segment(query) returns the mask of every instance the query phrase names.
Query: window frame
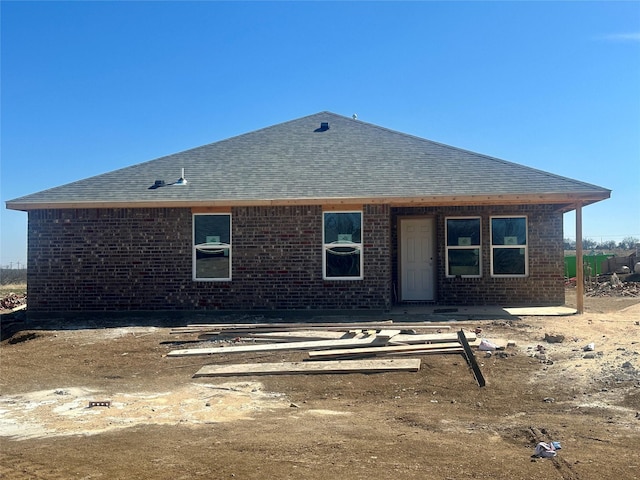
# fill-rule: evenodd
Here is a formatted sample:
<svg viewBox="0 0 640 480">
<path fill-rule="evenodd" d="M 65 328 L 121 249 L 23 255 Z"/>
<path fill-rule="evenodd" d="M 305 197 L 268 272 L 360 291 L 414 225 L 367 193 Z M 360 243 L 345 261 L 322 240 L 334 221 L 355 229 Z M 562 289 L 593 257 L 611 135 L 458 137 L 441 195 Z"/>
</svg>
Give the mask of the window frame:
<svg viewBox="0 0 640 480">
<path fill-rule="evenodd" d="M 364 221 L 364 215 L 363 210 L 327 210 L 322 212 L 322 270 L 323 280 L 328 281 L 356 281 L 364 279 L 364 233 L 363 229 Z M 355 213 L 360 214 L 360 242 L 335 242 L 327 243 L 325 237 L 326 229 L 325 231 L 326 215 L 331 214 L 352 214 Z M 359 276 L 343 276 L 339 277 L 327 275 L 327 251 L 334 247 L 352 247 L 359 250 Z"/>
<path fill-rule="evenodd" d="M 482 216 L 447 216 L 445 219 L 445 235 L 444 239 L 445 247 L 445 276 L 448 278 L 454 278 L 458 277 L 465 278 L 482 278 Z M 449 228 L 448 221 L 451 220 L 479 220 L 478 232 L 479 236 L 478 244 L 462 245 L 448 245 L 448 238 Z M 452 250 L 478 250 L 478 274 L 470 275 L 454 274 L 450 274 L 449 265 L 449 252 Z"/>
<path fill-rule="evenodd" d="M 232 216 L 230 212 L 225 213 L 192 213 L 192 243 L 191 247 L 192 251 L 192 280 L 199 282 L 227 282 L 232 280 L 232 246 L 233 242 L 232 237 Z M 228 252 L 228 277 L 197 277 L 197 256 L 198 246 L 202 251 L 205 244 L 196 244 L 196 216 L 226 216 L 229 220 L 229 243 L 219 242 L 211 243 L 205 250 L 209 248 L 214 249 L 226 249 Z"/>
<path fill-rule="evenodd" d="M 524 278 L 529 276 L 529 244 L 528 217 L 525 215 L 496 215 L 489 218 L 489 226 L 490 230 L 489 234 L 490 252 L 490 269 L 491 277 L 498 278 Z M 503 245 L 494 245 L 493 240 L 493 219 L 524 219 L 525 223 L 525 227 L 524 231 L 525 235 L 525 244 Z M 508 274 L 494 273 L 494 252 L 497 250 L 505 250 L 508 249 L 524 249 L 524 273 L 520 274 L 516 274 L 510 273 Z"/>
</svg>

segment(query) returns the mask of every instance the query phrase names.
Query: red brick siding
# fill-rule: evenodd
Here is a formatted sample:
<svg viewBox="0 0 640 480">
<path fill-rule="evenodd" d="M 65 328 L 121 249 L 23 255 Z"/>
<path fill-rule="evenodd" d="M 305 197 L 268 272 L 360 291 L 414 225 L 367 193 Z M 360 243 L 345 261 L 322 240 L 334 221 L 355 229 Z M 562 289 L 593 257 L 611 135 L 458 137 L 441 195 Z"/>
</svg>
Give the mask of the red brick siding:
<svg viewBox="0 0 640 480">
<path fill-rule="evenodd" d="M 100 209 L 32 211 L 29 215 L 29 266 L 28 264 L 29 311 L 187 310 L 210 309 L 247 310 L 298 309 L 387 309 L 390 305 L 389 210 L 388 206 L 364 206 L 364 281 L 325 281 L 322 277 L 322 208 L 317 206 L 290 207 L 245 207 L 232 209 L 233 249 L 232 282 L 193 282 L 192 277 L 192 217 L 190 209 Z"/>
<path fill-rule="evenodd" d="M 394 248 L 392 255 L 392 270 L 394 280 L 398 275 L 398 253 L 397 249 L 398 217 L 414 215 L 431 216 L 436 219 L 437 276 L 436 283 L 436 296 L 438 304 L 467 305 L 564 305 L 564 293 L 563 224 L 562 213 L 553 205 L 530 205 L 528 206 L 457 207 L 439 208 L 424 207 L 414 208 L 392 208 L 392 244 Z M 490 217 L 496 215 L 527 216 L 528 221 L 529 267 L 529 275 L 524 278 L 492 278 L 490 272 Z M 445 274 L 445 219 L 449 216 L 480 216 L 482 228 L 482 278 L 447 278 Z"/>
<path fill-rule="evenodd" d="M 436 296 L 439 304 L 559 305 L 564 303 L 562 214 L 553 206 L 416 208 L 391 208 L 386 205 L 365 205 L 363 210 L 364 280 L 328 281 L 322 279 L 322 207 L 316 206 L 232 208 L 233 251 L 232 282 L 196 282 L 192 280 L 192 215 L 190 209 L 77 209 L 33 211 L 29 213 L 28 242 L 28 267 L 29 311 L 200 310 L 362 309 L 383 310 L 391 307 L 398 271 L 397 232 L 399 216 L 426 215 L 436 218 L 437 252 Z M 527 215 L 529 232 L 529 276 L 525 278 L 490 278 L 489 219 L 490 215 Z M 478 279 L 445 278 L 444 217 L 469 215 L 482 217 L 483 277 Z"/>
</svg>

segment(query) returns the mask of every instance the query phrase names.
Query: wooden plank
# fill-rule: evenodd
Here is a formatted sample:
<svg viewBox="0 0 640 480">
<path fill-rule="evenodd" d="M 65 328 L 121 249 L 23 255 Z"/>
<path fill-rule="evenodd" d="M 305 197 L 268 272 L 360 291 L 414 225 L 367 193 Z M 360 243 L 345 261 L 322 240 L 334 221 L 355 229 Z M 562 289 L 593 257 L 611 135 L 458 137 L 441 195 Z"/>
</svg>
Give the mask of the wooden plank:
<svg viewBox="0 0 640 480">
<path fill-rule="evenodd" d="M 298 331 L 267 332 L 263 333 L 246 333 L 241 336 L 244 338 L 248 338 L 257 341 L 289 341 L 287 342 L 300 341 L 329 340 L 361 338 L 365 335 L 361 333 L 342 332 L 303 330 Z M 204 338 L 207 334 L 201 335 Z"/>
<path fill-rule="evenodd" d="M 231 328 L 255 328 L 260 327 L 275 328 L 294 329 L 298 328 L 305 329 L 317 327 L 341 327 L 368 328 L 378 326 L 388 327 L 394 323 L 391 319 L 386 321 L 372 322 L 324 322 L 318 323 L 314 322 L 280 323 L 225 323 L 194 324 L 190 324 L 185 327 L 177 327 L 173 330 L 183 329 L 206 328 L 216 329 Z"/>
<path fill-rule="evenodd" d="M 283 338 L 287 336 L 298 337 L 308 336 L 310 340 L 324 338 L 325 340 L 341 338 L 347 332 L 352 331 L 345 328 L 337 329 L 324 329 L 326 328 L 311 330 L 293 329 L 289 330 L 259 327 L 251 329 L 247 328 L 236 329 L 210 330 L 200 330 L 177 332 L 170 332 L 173 334 L 198 334 L 198 338 L 202 339 L 213 338 L 220 338 L 221 335 L 227 337 L 239 337 L 260 338 L 261 335 L 270 335 Z M 298 333 L 303 331 L 303 335 Z M 315 335 L 310 333 L 315 331 Z"/>
<path fill-rule="evenodd" d="M 385 359 L 312 362 L 296 362 L 262 363 L 227 365 L 211 365 L 203 366 L 193 377 L 256 375 L 299 374 L 359 373 L 370 373 L 400 371 L 418 372 L 420 368 L 420 359 L 408 358 L 410 359 Z"/>
<path fill-rule="evenodd" d="M 443 354 L 463 354 L 465 350 L 461 347 L 463 346 L 459 346 L 455 348 L 435 349 L 423 350 L 419 350 L 407 352 L 391 352 L 385 355 L 401 356 L 404 355 L 420 355 Z"/>
<path fill-rule="evenodd" d="M 252 345 L 238 345 L 223 347 L 175 350 L 168 353 L 167 356 L 173 357 L 186 356 L 239 353 L 276 351 L 291 350 L 303 350 L 323 348 L 331 348 L 364 347 L 382 343 L 386 343 L 386 340 L 381 340 L 374 336 L 370 336 L 365 338 L 359 339 L 329 340 L 322 340 L 306 342 L 291 342 L 270 344 Z"/>
<path fill-rule="evenodd" d="M 386 330 L 380 330 L 379 332 L 375 333 L 376 337 L 380 339 L 384 339 L 387 341 L 392 338 L 393 338 L 401 333 L 401 330 L 396 330 L 388 329 Z"/>
<path fill-rule="evenodd" d="M 464 355 L 467 361 L 473 372 L 479 386 L 484 387 L 486 383 L 478 365 L 472 350 L 468 342 L 464 330 L 459 330 L 458 335 L 459 341 L 462 346 L 464 351 Z"/>
<path fill-rule="evenodd" d="M 393 345 L 402 344 L 429 343 L 446 342 L 458 341 L 458 334 L 454 333 L 434 333 L 432 334 L 400 334 L 393 337 L 389 343 Z M 463 332 L 468 341 L 476 341 L 476 334 L 472 332 Z"/>
<path fill-rule="evenodd" d="M 582 230 L 582 203 L 577 203 L 575 207 L 576 217 L 576 309 L 578 314 L 584 314 L 584 276 L 583 253 Z"/>
<path fill-rule="evenodd" d="M 379 322 L 313 323 L 277 323 L 239 324 L 194 324 L 183 327 L 176 327 L 172 329 L 170 333 L 174 334 L 191 333 L 199 333 L 205 331 L 212 331 L 231 330 L 235 331 L 250 330 L 257 332 L 261 329 L 265 331 L 272 331 L 285 330 L 289 331 L 300 330 L 314 330 L 343 331 L 353 329 L 359 329 L 363 330 L 374 329 L 378 330 L 386 328 L 401 329 L 428 330 L 448 330 L 452 328 L 447 325 L 435 325 L 429 322 L 413 322 L 395 323 L 390 320 Z"/>
<path fill-rule="evenodd" d="M 410 352 L 436 350 L 444 350 L 454 348 L 461 348 L 460 342 L 451 342 L 449 343 L 421 344 L 413 345 L 389 346 L 366 347 L 351 349 L 336 349 L 320 351 L 312 351 L 308 352 L 309 357 L 313 359 L 318 359 L 325 358 L 358 354 L 358 355 L 367 354 L 379 354 L 401 352 Z"/>
</svg>

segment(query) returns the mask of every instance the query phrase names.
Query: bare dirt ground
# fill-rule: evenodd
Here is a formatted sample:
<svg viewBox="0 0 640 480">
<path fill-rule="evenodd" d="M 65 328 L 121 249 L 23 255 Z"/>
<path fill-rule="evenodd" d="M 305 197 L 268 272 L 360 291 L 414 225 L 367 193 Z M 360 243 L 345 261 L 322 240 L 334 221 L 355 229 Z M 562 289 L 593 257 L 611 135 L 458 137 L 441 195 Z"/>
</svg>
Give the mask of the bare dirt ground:
<svg viewBox="0 0 640 480">
<path fill-rule="evenodd" d="M 478 387 L 464 359 L 458 355 L 425 355 L 418 373 L 265 376 L 195 379 L 191 377 L 203 364 L 303 360 L 305 352 L 230 354 L 215 357 L 164 357 L 172 348 L 187 348 L 174 342 L 196 337 L 170 335 L 168 328 L 141 327 L 65 330 L 22 330 L 5 339 L 0 346 L 0 479 L 369 479 L 640 479 L 640 298 L 585 298 L 586 315 L 562 317 L 529 317 L 456 322 L 453 328 L 482 328 L 482 337 L 512 339 L 517 344 L 502 355 L 475 352 L 488 385 Z M 531 459 L 537 440 L 557 440 L 563 447 L 555 459 Z M 547 343 L 544 334 L 565 336 L 563 343 Z M 111 407 L 88 407 L 90 401 L 110 401 Z M 587 353 L 582 347 L 593 342 L 596 350 Z M 576 305 L 570 289 L 566 304 Z"/>
</svg>

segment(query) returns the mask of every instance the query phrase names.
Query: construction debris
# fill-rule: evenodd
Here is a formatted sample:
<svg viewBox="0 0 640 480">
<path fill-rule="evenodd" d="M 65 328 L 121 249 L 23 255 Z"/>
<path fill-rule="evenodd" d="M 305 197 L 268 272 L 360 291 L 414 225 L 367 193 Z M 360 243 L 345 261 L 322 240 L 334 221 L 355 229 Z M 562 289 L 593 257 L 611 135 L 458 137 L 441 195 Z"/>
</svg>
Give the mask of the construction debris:
<svg viewBox="0 0 640 480">
<path fill-rule="evenodd" d="M 617 277 L 612 275 L 610 280 L 589 285 L 585 288 L 585 296 L 592 297 L 640 297 L 640 282 L 630 282 L 632 281 L 622 282 Z"/>
<path fill-rule="evenodd" d="M 473 373 L 479 386 L 483 388 L 486 384 L 484 377 L 481 372 L 474 355 L 468 342 L 464 331 L 460 330 L 458 333 L 458 338 L 463 348 L 465 358 Z"/>
<path fill-rule="evenodd" d="M 252 345 L 234 345 L 226 347 L 200 348 L 169 351 L 168 356 L 185 356 L 206 355 L 230 353 L 238 353 L 292 350 L 305 350 L 335 348 L 352 348 L 376 345 L 384 346 L 388 343 L 392 345 L 421 344 L 444 342 L 449 342 L 457 340 L 456 334 L 430 334 L 420 335 L 400 334 L 398 330 L 379 330 L 381 331 L 364 332 L 365 336 L 360 338 L 329 340 L 321 340 Z M 474 333 L 466 332 L 466 339 L 474 341 L 476 337 Z"/>
<path fill-rule="evenodd" d="M 258 333 L 277 332 L 294 332 L 300 330 L 308 331 L 315 330 L 334 332 L 343 332 L 351 330 L 380 330 L 391 326 L 395 329 L 421 331 L 434 331 L 438 332 L 450 330 L 450 326 L 420 322 L 402 323 L 395 323 L 391 320 L 379 322 L 346 322 L 340 323 L 336 322 L 320 323 L 256 323 L 252 324 L 246 323 L 216 324 L 196 324 L 175 328 L 170 333 L 175 334 L 197 333 L 202 335 Z"/>
<path fill-rule="evenodd" d="M 175 350 L 168 353 L 169 357 L 184 356 L 209 355 L 216 354 L 239 353 L 276 351 L 291 350 L 300 350 L 337 347 L 341 348 L 363 346 L 370 346 L 374 344 L 385 344 L 389 338 L 385 336 L 380 338 L 375 335 L 371 335 L 364 338 L 341 340 L 321 340 L 306 342 L 293 342 L 255 345 L 237 345 L 226 347 L 203 348 Z"/>
<path fill-rule="evenodd" d="M 419 371 L 421 361 L 417 358 L 410 359 L 385 359 L 312 362 L 296 362 L 262 363 L 227 365 L 211 365 L 203 366 L 193 377 L 231 376 L 246 375 L 300 374 L 353 373 L 376 373 L 394 371 L 402 371 L 415 372 Z"/>
<path fill-rule="evenodd" d="M 0 299 L 0 310 L 9 310 L 14 311 L 19 308 L 26 308 L 26 295 L 24 294 L 9 293 Z"/>
<path fill-rule="evenodd" d="M 462 353 L 462 348 L 460 344 L 455 341 L 450 343 L 420 344 L 394 346 L 396 345 L 346 349 L 342 349 L 315 351 L 310 351 L 308 354 L 310 359 L 318 359 L 342 357 L 369 356 L 387 355 L 412 353 L 413 354 L 454 353 Z"/>
<path fill-rule="evenodd" d="M 446 354 L 463 354 L 469 363 L 480 386 L 484 386 L 484 380 L 471 350 L 471 344 L 477 348 L 481 341 L 473 331 L 449 332 L 450 326 L 428 324 L 420 322 L 399 323 L 385 322 L 274 324 L 211 324 L 191 325 L 174 329 L 171 334 L 196 334 L 200 340 L 212 340 L 219 344 L 214 347 L 181 349 L 168 352 L 167 357 L 202 356 L 237 353 L 308 351 L 308 360 L 301 362 L 289 362 L 203 366 L 194 376 L 216 376 L 315 373 L 346 373 L 355 372 L 368 373 L 390 371 L 419 371 L 421 359 L 370 359 L 365 357 Z M 500 341 L 500 348 L 508 342 Z"/>
</svg>

